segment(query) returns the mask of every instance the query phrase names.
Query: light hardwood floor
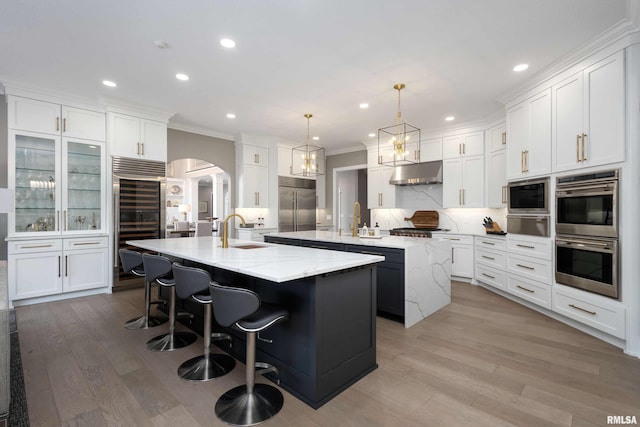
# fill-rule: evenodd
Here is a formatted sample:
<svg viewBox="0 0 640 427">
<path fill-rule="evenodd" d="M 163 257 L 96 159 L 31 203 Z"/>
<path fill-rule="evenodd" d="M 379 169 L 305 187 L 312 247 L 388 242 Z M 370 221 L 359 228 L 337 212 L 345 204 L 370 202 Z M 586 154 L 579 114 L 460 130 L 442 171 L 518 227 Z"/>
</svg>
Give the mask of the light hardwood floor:
<svg viewBox="0 0 640 427">
<path fill-rule="evenodd" d="M 285 401 L 283 411 L 264 425 L 283 426 L 489 426 L 510 425 L 533 426 L 606 426 L 608 415 L 630 415 L 640 420 L 640 360 L 624 355 L 621 350 L 476 286 L 454 282 L 452 304 L 409 329 L 389 320 L 377 318 L 379 368 L 319 409 L 314 410 L 284 391 Z M 244 382 L 244 366 L 240 362 L 230 375 L 205 383 L 182 382 L 175 374 L 178 364 L 202 352 L 202 340 L 187 348 L 167 353 L 149 352 L 144 342 L 166 330 L 166 324 L 149 330 L 130 331 L 122 328 L 125 321 L 138 315 L 143 304 L 142 290 L 136 290 L 16 308 L 30 419 L 32 426 L 211 426 L 224 425 L 215 418 L 214 403 L 223 392 Z"/>
</svg>

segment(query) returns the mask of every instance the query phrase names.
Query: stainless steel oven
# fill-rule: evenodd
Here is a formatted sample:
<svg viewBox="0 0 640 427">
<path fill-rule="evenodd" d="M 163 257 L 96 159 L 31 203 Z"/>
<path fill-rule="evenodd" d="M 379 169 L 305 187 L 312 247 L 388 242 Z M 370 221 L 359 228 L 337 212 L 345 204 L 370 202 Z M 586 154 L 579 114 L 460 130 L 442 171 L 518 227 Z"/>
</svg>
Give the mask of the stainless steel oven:
<svg viewBox="0 0 640 427">
<path fill-rule="evenodd" d="M 556 193 L 556 233 L 589 236 L 618 238 L 617 202 L 618 169 L 607 171 L 557 178 Z"/>
<path fill-rule="evenodd" d="M 540 179 L 512 182 L 508 183 L 508 214 L 549 214 L 549 178 L 542 178 Z"/>
<path fill-rule="evenodd" d="M 556 256 L 556 271 L 555 276 L 556 282 L 613 298 L 619 299 L 618 272 L 618 243 L 617 239 L 595 237 L 585 237 L 562 235 L 557 235 L 555 244 Z"/>
</svg>

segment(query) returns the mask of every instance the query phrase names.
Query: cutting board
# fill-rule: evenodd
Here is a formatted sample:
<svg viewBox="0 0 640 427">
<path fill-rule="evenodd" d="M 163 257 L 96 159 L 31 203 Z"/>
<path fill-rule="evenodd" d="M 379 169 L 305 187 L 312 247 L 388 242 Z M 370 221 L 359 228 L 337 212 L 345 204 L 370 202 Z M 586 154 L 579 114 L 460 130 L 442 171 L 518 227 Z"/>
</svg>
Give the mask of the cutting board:
<svg viewBox="0 0 640 427">
<path fill-rule="evenodd" d="M 423 211 L 419 210 L 414 213 L 412 217 L 408 218 L 404 218 L 405 221 L 411 221 L 416 228 L 438 228 L 439 222 L 439 215 L 437 211 L 429 210 L 428 212 L 427 210 Z"/>
</svg>

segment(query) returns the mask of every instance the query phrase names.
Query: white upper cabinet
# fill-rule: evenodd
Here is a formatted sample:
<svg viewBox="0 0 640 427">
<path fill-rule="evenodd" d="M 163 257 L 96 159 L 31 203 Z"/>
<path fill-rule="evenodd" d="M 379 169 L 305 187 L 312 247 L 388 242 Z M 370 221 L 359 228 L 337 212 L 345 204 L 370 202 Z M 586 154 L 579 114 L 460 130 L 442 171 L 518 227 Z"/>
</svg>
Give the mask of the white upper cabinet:
<svg viewBox="0 0 640 427">
<path fill-rule="evenodd" d="M 265 147 L 246 144 L 243 145 L 243 164 L 250 165 L 268 167 L 269 148 Z"/>
<path fill-rule="evenodd" d="M 14 96 L 8 96 L 8 128 L 16 130 L 21 130 L 77 138 L 100 141 L 105 141 L 106 132 L 105 121 L 105 114 L 100 112 L 67 106 L 49 102 Z"/>
<path fill-rule="evenodd" d="M 419 156 L 420 162 L 438 161 L 443 159 L 443 138 L 434 138 L 430 139 L 424 140 L 420 142 L 420 151 Z"/>
<path fill-rule="evenodd" d="M 470 133 L 450 136 L 443 139 L 443 158 L 446 159 L 457 158 L 470 156 L 483 155 L 484 153 L 484 136 L 482 131 Z"/>
<path fill-rule="evenodd" d="M 475 156 L 458 159 L 447 159 L 443 161 L 443 208 L 457 208 L 461 207 L 472 208 L 477 208 L 484 207 L 484 156 Z"/>
<path fill-rule="evenodd" d="M 488 208 L 506 208 L 506 150 L 498 150 L 488 154 L 487 188 L 488 200 Z"/>
<path fill-rule="evenodd" d="M 509 180 L 538 176 L 550 173 L 551 169 L 551 89 L 546 89 L 527 99 L 507 109 L 506 134 L 507 165 L 506 166 L 507 176 Z"/>
<path fill-rule="evenodd" d="M 624 53 L 620 51 L 569 77 L 552 87 L 553 97 L 552 141 L 553 151 L 553 170 L 557 172 L 624 161 Z"/>
<path fill-rule="evenodd" d="M 248 144 L 236 143 L 236 171 L 238 178 L 238 193 L 237 207 L 242 208 L 265 208 L 269 207 L 269 148 L 265 147 Z"/>
<path fill-rule="evenodd" d="M 375 168 L 369 168 L 367 172 L 367 201 L 369 209 L 382 208 L 395 208 L 396 200 L 396 186 L 389 184 L 390 178 L 394 170 L 388 167 L 377 167 Z"/>
<path fill-rule="evenodd" d="M 166 162 L 167 154 L 167 125 L 163 122 L 145 119 L 130 115 L 112 112 L 108 113 L 109 131 L 109 140 L 112 155 L 160 161 Z"/>
<path fill-rule="evenodd" d="M 488 133 L 490 148 L 490 152 L 494 152 L 506 148 L 506 123 L 502 123 L 491 128 Z"/>
</svg>

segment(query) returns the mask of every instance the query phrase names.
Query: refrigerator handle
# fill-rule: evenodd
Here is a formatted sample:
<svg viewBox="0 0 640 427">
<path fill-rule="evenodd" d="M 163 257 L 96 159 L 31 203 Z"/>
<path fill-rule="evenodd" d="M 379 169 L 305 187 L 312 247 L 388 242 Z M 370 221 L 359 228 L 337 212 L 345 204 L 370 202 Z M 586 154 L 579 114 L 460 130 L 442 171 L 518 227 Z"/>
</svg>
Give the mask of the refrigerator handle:
<svg viewBox="0 0 640 427">
<path fill-rule="evenodd" d="M 119 212 L 120 208 L 119 203 L 119 197 L 118 193 L 114 193 L 113 197 L 114 217 L 114 269 L 119 267 L 118 260 L 119 262 L 119 256 L 118 252 L 119 248 L 119 239 L 120 229 L 119 231 L 120 223 Z"/>
</svg>

